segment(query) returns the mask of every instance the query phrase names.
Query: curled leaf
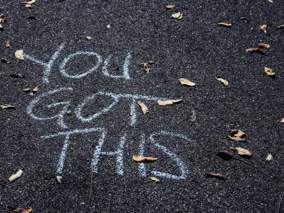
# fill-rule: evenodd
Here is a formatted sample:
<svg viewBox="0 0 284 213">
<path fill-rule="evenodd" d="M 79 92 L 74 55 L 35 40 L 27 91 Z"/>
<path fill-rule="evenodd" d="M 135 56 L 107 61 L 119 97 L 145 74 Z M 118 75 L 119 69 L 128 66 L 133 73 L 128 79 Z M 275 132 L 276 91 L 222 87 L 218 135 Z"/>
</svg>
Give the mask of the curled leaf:
<svg viewBox="0 0 284 213">
<path fill-rule="evenodd" d="M 11 42 L 8 40 L 5 41 L 5 46 L 6 48 L 10 48 L 11 46 Z"/>
<path fill-rule="evenodd" d="M 174 4 L 170 4 L 165 6 L 167 10 L 168 9 L 174 9 L 175 7 L 175 5 Z"/>
<path fill-rule="evenodd" d="M 141 101 L 138 101 L 138 105 L 139 105 L 144 115 L 145 114 L 149 112 L 149 111 L 148 107 Z"/>
<path fill-rule="evenodd" d="M 265 43 L 259 43 L 258 46 L 259 48 L 264 49 L 269 49 L 271 46 L 269 44 Z"/>
<path fill-rule="evenodd" d="M 10 104 L 0 104 L 0 108 L 3 109 L 15 109 L 15 106 L 14 106 Z"/>
<path fill-rule="evenodd" d="M 264 52 L 263 48 L 262 48 L 256 47 L 258 48 L 250 48 L 246 49 L 246 52 L 253 53 L 265 54 L 264 53 Z"/>
<path fill-rule="evenodd" d="M 183 18 L 183 13 L 179 12 L 175 13 L 174 12 L 171 16 L 172 18 L 180 20 Z"/>
<path fill-rule="evenodd" d="M 15 174 L 13 174 L 8 178 L 9 182 L 12 182 L 21 177 L 23 173 L 23 170 L 19 169 Z"/>
<path fill-rule="evenodd" d="M 276 74 L 273 70 L 272 68 L 265 67 L 264 69 L 264 73 L 268 76 L 270 77 L 274 77 Z"/>
<path fill-rule="evenodd" d="M 57 183 L 62 184 L 63 182 L 63 177 L 62 176 L 58 176 L 57 174 L 56 179 Z"/>
<path fill-rule="evenodd" d="M 247 149 L 240 147 L 231 147 L 230 149 L 237 152 L 240 156 L 245 157 L 251 157 L 252 155 L 251 151 L 250 151 Z"/>
<path fill-rule="evenodd" d="M 31 213 L 32 212 L 32 208 L 18 208 L 12 211 L 15 213 Z"/>
<path fill-rule="evenodd" d="M 156 177 L 153 176 L 149 177 L 150 180 L 157 183 L 160 182 L 160 181 L 161 180 Z"/>
<path fill-rule="evenodd" d="M 15 52 L 15 57 L 20 60 L 24 60 L 24 53 L 22 49 L 18 50 Z"/>
<path fill-rule="evenodd" d="M 153 157 L 149 156 L 135 155 L 133 155 L 132 159 L 134 160 L 132 161 L 139 162 L 152 162 L 158 160 L 158 158 Z"/>
<path fill-rule="evenodd" d="M 220 173 L 212 172 L 210 172 L 206 174 L 206 177 L 211 178 L 213 178 L 224 179 L 222 180 L 226 179 L 224 175 Z"/>
<path fill-rule="evenodd" d="M 185 78 L 179 78 L 179 81 L 181 85 L 191 86 L 192 87 L 196 85 L 197 84 Z"/>
<path fill-rule="evenodd" d="M 182 99 L 178 99 L 174 100 L 158 100 L 158 104 L 161 106 L 172 105 L 178 103 L 182 101 Z"/>
<path fill-rule="evenodd" d="M 246 139 L 246 135 L 242 130 L 238 129 L 235 129 L 231 130 L 228 136 L 231 140 L 238 141 L 245 141 Z"/>
<path fill-rule="evenodd" d="M 228 86 L 229 84 L 230 83 L 226 80 L 222 78 L 218 77 L 216 77 L 216 80 L 220 82 L 225 86 Z"/>
<path fill-rule="evenodd" d="M 280 123 L 284 123 L 284 118 L 282 118 L 281 120 L 280 118 Z"/>
<path fill-rule="evenodd" d="M 259 29 L 260 27 L 260 31 L 265 32 L 263 33 L 267 34 L 268 25 L 267 24 L 264 24 L 260 25 Z"/>
<path fill-rule="evenodd" d="M 217 23 L 218 26 L 227 27 L 228 28 L 232 27 L 232 23 L 230 22 L 221 22 Z"/>
</svg>

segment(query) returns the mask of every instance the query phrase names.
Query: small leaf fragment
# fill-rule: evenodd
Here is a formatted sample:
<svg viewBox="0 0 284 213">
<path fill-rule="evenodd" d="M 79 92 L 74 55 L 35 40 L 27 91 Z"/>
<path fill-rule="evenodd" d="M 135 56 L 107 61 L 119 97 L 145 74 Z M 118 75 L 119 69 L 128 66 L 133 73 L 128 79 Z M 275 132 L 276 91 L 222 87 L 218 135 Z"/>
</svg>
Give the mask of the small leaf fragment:
<svg viewBox="0 0 284 213">
<path fill-rule="evenodd" d="M 220 82 L 225 86 L 228 86 L 229 84 L 229 82 L 225 79 L 218 77 L 216 77 L 216 80 Z"/>
<path fill-rule="evenodd" d="M 33 4 L 37 1 L 35 0 L 29 0 L 31 1 L 26 1 L 22 3 L 25 4 L 25 7 L 30 8 L 32 8 L 32 4 Z"/>
<path fill-rule="evenodd" d="M 174 9 L 175 7 L 175 5 L 174 4 L 170 4 L 165 6 L 167 10 L 168 9 Z"/>
<path fill-rule="evenodd" d="M 18 208 L 12 211 L 15 213 L 31 213 L 32 212 L 32 208 Z"/>
<path fill-rule="evenodd" d="M 273 0 L 268 0 L 269 3 L 273 3 Z"/>
<path fill-rule="evenodd" d="M 226 179 L 224 175 L 220 173 L 214 172 L 210 172 L 206 174 L 206 177 L 211 178 L 216 178 L 225 180 Z"/>
<path fill-rule="evenodd" d="M 235 129 L 231 130 L 228 136 L 231 140 L 236 141 L 245 141 L 246 139 L 246 135 L 242 130 L 238 129 Z"/>
<path fill-rule="evenodd" d="M 11 47 L 11 43 L 10 40 L 6 40 L 5 42 L 5 46 L 6 48 L 10 48 Z"/>
<path fill-rule="evenodd" d="M 240 156 L 247 157 L 251 157 L 252 155 L 251 151 L 250 151 L 247 149 L 240 147 L 231 147 L 230 149 L 237 152 Z"/>
<path fill-rule="evenodd" d="M 21 177 L 23 173 L 23 170 L 19 169 L 15 174 L 13 174 L 8 178 L 9 182 L 12 182 Z"/>
<path fill-rule="evenodd" d="M 185 78 L 179 78 L 179 81 L 181 85 L 184 85 L 192 87 L 196 85 L 197 84 Z"/>
<path fill-rule="evenodd" d="M 228 161 L 229 160 L 233 159 L 233 157 L 232 153 L 225 150 L 221 150 L 223 151 L 219 151 L 217 154 L 217 156 L 224 160 Z"/>
<path fill-rule="evenodd" d="M 85 36 L 86 40 L 92 40 L 94 38 L 90 36 L 86 36 L 86 38 Z"/>
<path fill-rule="evenodd" d="M 0 108 L 3 109 L 15 109 L 15 106 L 10 104 L 0 104 Z"/>
<path fill-rule="evenodd" d="M 267 34 L 268 25 L 267 24 L 263 24 L 259 26 L 260 31 L 265 32 L 263 33 Z"/>
<path fill-rule="evenodd" d="M 11 64 L 11 61 L 9 59 L 5 58 L 1 58 L 1 62 L 5 64 Z"/>
<path fill-rule="evenodd" d="M 144 115 L 145 114 L 149 112 L 149 111 L 148 107 L 141 101 L 138 101 L 138 105 L 139 105 Z"/>
<path fill-rule="evenodd" d="M 171 16 L 172 18 L 180 20 L 183 18 L 183 13 L 179 12 L 175 13 L 174 12 Z"/>
<path fill-rule="evenodd" d="M 272 160 L 273 158 L 272 154 L 270 153 L 269 153 L 266 158 L 265 160 L 268 162 Z"/>
<path fill-rule="evenodd" d="M 134 160 L 132 161 L 139 162 L 152 162 L 158 160 L 158 158 L 153 157 L 149 156 L 135 155 L 133 155 L 132 159 Z"/>
<path fill-rule="evenodd" d="M 273 70 L 272 68 L 264 67 L 264 72 L 267 76 L 272 77 L 274 77 L 276 74 Z"/>
<path fill-rule="evenodd" d="M 152 176 L 148 178 L 150 179 L 150 180 L 157 183 L 160 182 L 160 179 L 156 177 Z"/>
<path fill-rule="evenodd" d="M 246 49 L 246 52 L 253 53 L 255 53 L 264 54 L 264 50 L 262 48 L 256 47 L 258 48 L 250 48 Z"/>
<path fill-rule="evenodd" d="M 284 119 L 283 117 L 280 121 L 280 123 L 284 123 Z"/>
<path fill-rule="evenodd" d="M 158 104 L 161 106 L 172 105 L 178 103 L 182 101 L 182 99 L 178 99 L 174 100 L 158 100 Z"/>
<path fill-rule="evenodd" d="M 228 28 L 232 27 L 232 23 L 230 22 L 221 22 L 217 23 L 218 26 L 227 27 Z"/>
<path fill-rule="evenodd" d="M 18 50 L 15 52 L 15 57 L 20 60 L 24 60 L 24 53 L 22 49 Z"/>
<path fill-rule="evenodd" d="M 259 48 L 264 49 L 269 49 L 271 46 L 269 44 L 265 43 L 261 42 L 263 43 L 259 43 L 258 46 Z"/>
<path fill-rule="evenodd" d="M 63 177 L 58 175 L 57 174 L 56 179 L 57 183 L 62 184 L 63 182 Z"/>
</svg>

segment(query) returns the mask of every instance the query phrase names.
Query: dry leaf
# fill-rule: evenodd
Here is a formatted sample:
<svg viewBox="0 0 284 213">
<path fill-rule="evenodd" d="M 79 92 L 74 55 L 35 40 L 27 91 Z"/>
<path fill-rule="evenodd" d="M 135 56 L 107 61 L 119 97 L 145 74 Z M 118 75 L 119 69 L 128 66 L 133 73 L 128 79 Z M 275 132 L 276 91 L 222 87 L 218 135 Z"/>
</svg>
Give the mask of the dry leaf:
<svg viewBox="0 0 284 213">
<path fill-rule="evenodd" d="M 273 3 L 273 0 L 268 0 L 269 3 Z"/>
<path fill-rule="evenodd" d="M 161 180 L 156 177 L 153 176 L 149 177 L 149 179 L 157 183 L 160 182 L 160 181 Z"/>
<path fill-rule="evenodd" d="M 174 12 L 171 16 L 172 18 L 180 20 L 183 18 L 183 13 L 179 12 L 175 13 Z"/>
<path fill-rule="evenodd" d="M 217 24 L 217 25 L 229 28 L 232 27 L 232 23 L 228 22 L 220 22 L 218 23 Z"/>
<path fill-rule="evenodd" d="M 227 160 L 227 161 L 232 159 L 233 157 L 232 153 L 225 150 L 221 151 L 220 150 L 217 154 L 217 156 L 223 159 L 223 160 Z"/>
<path fill-rule="evenodd" d="M 158 158 L 147 156 L 137 155 L 133 155 L 132 159 L 134 160 L 132 161 L 139 162 L 152 162 L 158 160 Z"/>
<path fill-rule="evenodd" d="M 264 49 L 269 49 L 271 46 L 269 44 L 265 43 L 259 43 L 258 46 L 259 48 Z"/>
<path fill-rule="evenodd" d="M 26 1 L 22 3 L 25 4 L 25 7 L 30 8 L 32 8 L 32 4 L 33 4 L 37 1 L 35 0 L 29 0 L 31 1 Z"/>
<path fill-rule="evenodd" d="M 88 40 L 92 40 L 94 38 L 90 36 L 88 36 L 84 37 Z"/>
<path fill-rule="evenodd" d="M 206 177 L 212 178 L 211 177 L 213 178 L 224 179 L 222 180 L 226 179 L 224 175 L 220 173 L 212 172 L 210 172 L 206 174 Z"/>
<path fill-rule="evenodd" d="M 229 138 L 235 141 L 245 141 L 246 139 L 246 135 L 242 130 L 238 129 L 234 129 L 232 130 L 231 130 L 229 135 L 228 136 Z"/>
<path fill-rule="evenodd" d="M 270 161 L 274 158 L 273 157 L 271 153 L 269 153 L 266 158 L 265 160 L 269 162 Z"/>
<path fill-rule="evenodd" d="M 15 213 L 31 213 L 32 212 L 32 208 L 18 208 L 12 211 Z"/>
<path fill-rule="evenodd" d="M 149 110 L 148 108 L 143 102 L 139 101 L 138 101 L 138 105 L 139 105 L 144 115 L 145 114 L 149 112 Z"/>
<path fill-rule="evenodd" d="M 251 157 L 252 155 L 251 151 L 250 151 L 247 149 L 240 147 L 231 147 L 230 149 L 237 152 L 240 156 L 247 157 Z"/>
<path fill-rule="evenodd" d="M 168 4 L 170 5 L 166 5 L 166 9 L 171 9 L 175 8 L 175 5 L 173 4 Z"/>
<path fill-rule="evenodd" d="M 175 100 L 158 100 L 158 104 L 161 106 L 172 105 L 176 103 L 178 103 L 182 101 L 182 99 L 177 99 Z"/>
<path fill-rule="evenodd" d="M 33 87 L 26 87 L 22 90 L 25 92 L 27 92 L 32 96 L 37 92 L 39 91 L 39 86 L 35 86 Z"/>
<path fill-rule="evenodd" d="M 196 112 L 193 108 L 192 112 L 192 116 L 191 114 L 190 119 L 191 122 L 195 122 L 197 117 L 196 114 Z"/>
<path fill-rule="evenodd" d="M 270 77 L 274 77 L 276 74 L 271 68 L 265 67 L 264 69 L 264 73 L 268 76 Z"/>
<path fill-rule="evenodd" d="M 222 78 L 218 77 L 216 77 L 216 81 L 217 80 L 223 84 L 223 85 L 228 86 L 229 84 L 230 83 L 226 80 Z"/>
<path fill-rule="evenodd" d="M 246 49 L 246 52 L 255 53 L 264 54 L 264 52 L 262 48 L 256 47 L 258 48 L 250 48 Z"/>
<path fill-rule="evenodd" d="M 279 29 L 280 29 L 284 28 L 284 24 L 282 24 L 276 27 Z"/>
<path fill-rule="evenodd" d="M 261 31 L 265 33 L 266 34 L 267 33 L 268 25 L 266 24 L 262 24 L 264 25 L 260 25 L 260 27 L 259 27 Z"/>
<path fill-rule="evenodd" d="M 1 13 L 0 18 L 0 24 L 3 23 L 7 22 L 6 21 L 6 18 L 3 13 L 2 15 Z"/>
<path fill-rule="evenodd" d="M 24 60 L 24 53 L 22 49 L 18 50 L 15 52 L 15 57 L 20 60 Z"/>
<path fill-rule="evenodd" d="M 145 72 L 148 73 L 150 72 L 150 67 L 148 63 L 147 62 L 145 63 L 141 63 L 141 65 L 142 65 Z"/>
<path fill-rule="evenodd" d="M 14 106 L 10 104 L 0 104 L 0 108 L 3 109 L 15 109 L 15 106 Z"/>
<path fill-rule="evenodd" d="M 8 40 L 5 41 L 5 46 L 6 48 L 10 48 L 11 46 L 10 41 Z"/>
<path fill-rule="evenodd" d="M 9 181 L 12 182 L 21 177 L 23 173 L 23 170 L 19 169 L 15 174 L 13 174 L 9 177 Z"/>
<path fill-rule="evenodd" d="M 61 176 L 56 176 L 56 179 L 59 184 L 62 184 L 63 180 L 63 177 Z"/>
<path fill-rule="evenodd" d="M 284 119 L 283 117 L 280 121 L 280 123 L 284 123 Z"/>
<path fill-rule="evenodd" d="M 185 78 L 179 78 L 179 81 L 181 85 L 191 86 L 192 87 L 196 85 L 195 83 Z"/>
</svg>

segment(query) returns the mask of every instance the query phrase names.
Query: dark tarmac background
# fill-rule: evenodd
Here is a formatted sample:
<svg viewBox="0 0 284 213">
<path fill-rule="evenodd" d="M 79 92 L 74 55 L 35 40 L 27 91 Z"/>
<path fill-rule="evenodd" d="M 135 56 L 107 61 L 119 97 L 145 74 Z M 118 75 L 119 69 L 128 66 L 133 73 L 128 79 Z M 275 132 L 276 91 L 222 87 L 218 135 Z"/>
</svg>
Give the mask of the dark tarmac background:
<svg viewBox="0 0 284 213">
<path fill-rule="evenodd" d="M 284 212 L 283 133 L 284 125 L 278 122 L 284 115 L 284 61 L 284 30 L 276 27 L 284 22 L 284 1 L 274 0 L 273 4 L 265 0 L 165 1 L 105 1 L 85 0 L 37 1 L 30 10 L 19 1 L 0 0 L 0 11 L 7 19 L 0 34 L 0 57 L 11 60 L 11 64 L 0 63 L 0 102 L 13 104 L 17 109 L 0 110 L 1 125 L 0 172 L 0 212 L 9 212 L 14 209 L 31 207 L 34 212 Z M 64 97 L 73 101 L 75 106 L 87 96 L 100 90 L 120 93 L 151 95 L 160 97 L 183 98 L 183 102 L 173 106 L 162 107 L 151 103 L 146 105 L 150 108 L 150 113 L 143 116 L 139 109 L 137 127 L 128 126 L 129 107 L 126 101 L 111 113 L 101 117 L 91 124 L 81 124 L 72 113 L 66 121 L 73 128 L 104 126 L 109 130 L 104 150 L 114 150 L 122 133 L 127 132 L 127 144 L 124 155 L 125 175 L 121 177 L 115 174 L 115 158 L 104 157 L 99 164 L 99 174 L 91 174 L 90 161 L 97 136 L 74 137 L 66 158 L 62 185 L 57 183 L 55 177 L 56 166 L 63 139 L 42 140 L 40 136 L 61 131 L 54 121 L 41 122 L 33 119 L 26 113 L 26 107 L 33 98 L 45 91 L 68 86 L 74 87 L 74 92 Z M 138 175 L 138 163 L 132 162 L 132 155 L 138 153 L 138 142 L 141 132 L 149 134 L 161 130 L 167 130 L 189 135 L 193 142 L 181 142 L 166 138 L 160 141 L 173 151 L 187 164 L 189 175 L 186 180 L 176 181 L 161 178 L 161 182 L 155 183 Z M 128 52 L 132 53 L 130 68 L 131 81 L 106 78 L 99 71 L 85 78 L 76 80 L 62 77 L 58 70 L 58 64 L 69 54 L 80 50 L 95 51 L 105 58 L 110 54 L 116 55 L 119 66 Z M 29 61 L 19 61 L 14 57 L 15 50 L 20 49 L 46 62 L 63 41 L 67 44 L 53 67 L 49 85 L 42 84 L 42 66 L 33 64 Z M 146 167 L 178 174 L 176 165 L 152 147 L 147 147 L 146 153 L 160 159 L 156 162 Z M 225 161 L 215 155 L 221 150 L 227 150 L 232 146 L 240 146 L 252 150 L 252 158 L 244 159 L 236 155 L 234 160 Z M 227 139 L 228 131 L 239 127 L 247 133 L 247 142 L 237 142 Z M 247 53 L 245 49 L 257 46 L 260 41 L 269 43 L 271 47 L 264 55 Z M 83 70 L 92 65 L 91 59 L 81 59 L 70 65 L 74 69 Z M 183 87 L 177 82 L 182 76 L 196 82 L 196 87 Z M 33 97 L 23 91 L 25 86 L 40 85 L 40 90 Z M 24 175 L 11 184 L 6 179 L 19 169 L 23 169 Z M 214 171 L 224 174 L 227 179 L 206 178 L 206 173 Z M 263 70 L 266 65 L 276 71 L 276 78 L 265 77 Z M 148 75 L 139 63 L 155 60 Z M 214 78 L 219 75 L 230 82 L 226 88 Z M 173 12 L 183 12 L 183 17 L 180 21 L 170 17 Z M 233 23 L 231 28 L 216 26 L 221 21 L 229 21 Z M 259 31 L 259 24 L 268 24 L 268 34 Z M 176 9 L 166 10 L 165 5 L 175 3 Z M 264 161 L 269 152 L 274 156 L 271 162 Z M 11 48 L 5 48 L 5 40 L 11 40 Z M 191 121 L 192 110 L 196 111 L 196 121 Z M 12 78 L 13 74 L 23 74 L 24 78 Z M 94 40 L 86 40 L 85 36 L 92 36 Z"/>
</svg>

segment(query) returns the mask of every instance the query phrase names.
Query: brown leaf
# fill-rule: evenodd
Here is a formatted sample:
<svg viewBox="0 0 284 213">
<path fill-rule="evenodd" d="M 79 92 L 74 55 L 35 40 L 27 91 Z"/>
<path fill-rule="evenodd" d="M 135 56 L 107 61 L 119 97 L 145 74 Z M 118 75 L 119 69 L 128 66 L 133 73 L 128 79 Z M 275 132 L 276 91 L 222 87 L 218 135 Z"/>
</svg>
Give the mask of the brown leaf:
<svg viewBox="0 0 284 213">
<path fill-rule="evenodd" d="M 178 99 L 174 100 L 158 100 L 158 104 L 161 106 L 172 105 L 178 103 L 182 101 L 182 99 Z"/>
<path fill-rule="evenodd" d="M 272 77 L 274 77 L 276 74 L 271 68 L 265 67 L 264 68 L 264 72 L 267 76 Z"/>
<path fill-rule="evenodd" d="M 183 18 L 183 13 L 179 12 L 175 13 L 174 13 L 170 16 L 175 19 L 180 20 Z"/>
<path fill-rule="evenodd" d="M 192 87 L 196 85 L 197 84 L 185 78 L 179 78 L 179 81 L 181 85 L 184 85 Z"/>
<path fill-rule="evenodd" d="M 226 179 L 224 175 L 220 173 L 212 172 L 210 172 L 206 174 L 206 177 L 211 178 L 213 178 L 224 179 L 222 180 Z"/>
<path fill-rule="evenodd" d="M 138 105 L 139 105 L 144 115 L 145 114 L 149 112 L 149 111 L 148 107 L 141 101 L 138 101 Z"/>
<path fill-rule="evenodd" d="M 218 26 L 227 27 L 228 28 L 232 27 L 232 23 L 230 22 L 221 22 L 217 23 Z"/>
<path fill-rule="evenodd" d="M 165 6 L 167 10 L 168 9 L 174 9 L 175 7 L 175 5 L 174 4 L 170 4 Z"/>
<path fill-rule="evenodd" d="M 156 177 L 153 176 L 149 177 L 149 179 L 157 183 L 160 182 L 160 181 L 161 180 Z"/>
<path fill-rule="evenodd" d="M 269 153 L 266 158 L 265 160 L 268 162 L 272 160 L 273 158 L 272 154 L 270 153 Z"/>
<path fill-rule="evenodd" d="M 240 156 L 247 157 L 251 157 L 252 155 L 251 151 L 250 151 L 247 149 L 240 147 L 231 147 L 230 149 L 237 152 Z"/>
<path fill-rule="evenodd" d="M 264 49 L 269 49 L 271 46 L 269 44 L 265 43 L 259 43 L 258 46 L 259 48 Z"/>
<path fill-rule="evenodd" d="M 134 160 L 132 161 L 139 162 L 152 162 L 158 160 L 158 158 L 153 157 L 149 156 L 135 155 L 133 155 L 132 159 Z"/>
<path fill-rule="evenodd" d="M 253 53 L 255 53 L 264 54 L 264 50 L 262 48 L 256 47 L 258 48 L 250 48 L 246 49 L 246 52 Z"/>
<path fill-rule="evenodd" d="M 3 109 L 15 109 L 15 106 L 14 106 L 10 104 L 0 104 L 0 108 Z"/>
<path fill-rule="evenodd" d="M 3 13 L 2 15 L 1 13 L 0 18 L 0 24 L 1 24 L 6 22 L 6 18 Z"/>
<path fill-rule="evenodd" d="M 246 139 L 246 135 L 242 130 L 238 129 L 235 129 L 231 130 L 228 136 L 231 140 L 238 141 L 245 141 Z"/>
<path fill-rule="evenodd" d="M 13 174 L 8 178 L 9 182 L 12 182 L 21 177 L 23 173 L 23 170 L 19 169 L 15 174 Z"/>
<path fill-rule="evenodd" d="M 32 212 L 32 208 L 18 208 L 12 211 L 15 213 L 31 213 Z"/>
<path fill-rule="evenodd" d="M 261 31 L 265 33 L 266 35 L 267 33 L 268 25 L 266 24 L 261 24 L 263 25 L 259 25 L 261 26 L 259 27 Z"/>
<path fill-rule="evenodd" d="M 222 78 L 218 77 L 216 77 L 216 81 L 217 80 L 223 84 L 224 86 L 228 86 L 229 84 L 230 83 L 226 80 Z"/>
<path fill-rule="evenodd" d="M 18 50 L 15 52 L 15 57 L 20 60 L 24 60 L 24 53 L 22 49 Z"/>
<path fill-rule="evenodd" d="M 148 63 L 141 63 L 141 65 L 142 65 L 145 72 L 148 73 L 150 72 L 150 67 Z"/>
</svg>

